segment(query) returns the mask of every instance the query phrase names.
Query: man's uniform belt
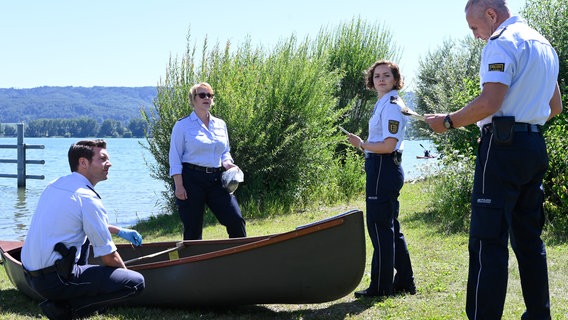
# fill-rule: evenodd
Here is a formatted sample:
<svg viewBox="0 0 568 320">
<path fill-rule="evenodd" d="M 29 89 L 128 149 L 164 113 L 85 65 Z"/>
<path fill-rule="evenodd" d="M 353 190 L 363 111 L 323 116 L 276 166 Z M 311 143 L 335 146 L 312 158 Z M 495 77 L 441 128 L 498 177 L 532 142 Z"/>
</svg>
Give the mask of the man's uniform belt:
<svg viewBox="0 0 568 320">
<path fill-rule="evenodd" d="M 542 127 L 541 125 L 533 124 L 526 123 L 516 122 L 513 127 L 513 131 L 516 132 L 540 133 L 542 132 Z M 493 124 L 490 123 L 483 126 L 481 132 L 482 132 L 482 136 L 493 133 Z"/>
<path fill-rule="evenodd" d="M 47 275 L 53 273 L 57 271 L 55 265 L 53 265 L 45 268 L 32 271 L 29 271 L 24 268 L 24 272 L 32 277 L 37 277 Z"/>
</svg>

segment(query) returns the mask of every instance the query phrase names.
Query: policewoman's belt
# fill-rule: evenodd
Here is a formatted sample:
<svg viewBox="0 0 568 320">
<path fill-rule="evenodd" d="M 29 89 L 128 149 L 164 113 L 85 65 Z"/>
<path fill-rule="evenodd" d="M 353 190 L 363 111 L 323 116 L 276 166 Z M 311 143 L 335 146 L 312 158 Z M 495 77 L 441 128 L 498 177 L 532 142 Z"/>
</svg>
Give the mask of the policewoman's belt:
<svg viewBox="0 0 568 320">
<path fill-rule="evenodd" d="M 402 161 L 402 151 L 398 150 L 396 150 L 391 153 L 382 153 L 384 154 L 378 153 L 372 153 L 366 152 L 365 154 L 365 158 L 371 158 L 388 157 L 392 157 L 393 161 L 396 165 L 400 165 Z"/>
<path fill-rule="evenodd" d="M 183 165 L 183 167 L 188 169 L 202 172 L 209 173 L 214 173 L 221 172 L 223 169 L 223 167 L 211 168 L 213 167 L 205 167 L 196 165 L 189 163 L 185 163 L 185 162 L 181 165 Z"/>
<path fill-rule="evenodd" d="M 400 154 L 402 154 L 402 151 L 396 150 L 391 153 L 376 153 L 366 152 L 365 154 L 365 158 L 369 158 L 387 156 L 397 156 Z"/>
</svg>

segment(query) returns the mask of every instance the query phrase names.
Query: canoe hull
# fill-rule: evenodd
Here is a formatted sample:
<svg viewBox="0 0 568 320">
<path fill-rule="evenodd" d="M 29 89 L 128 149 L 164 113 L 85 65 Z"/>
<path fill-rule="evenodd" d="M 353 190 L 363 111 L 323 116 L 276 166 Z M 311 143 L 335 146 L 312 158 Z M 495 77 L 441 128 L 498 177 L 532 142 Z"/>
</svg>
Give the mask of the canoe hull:
<svg viewBox="0 0 568 320">
<path fill-rule="evenodd" d="M 43 300 L 43 298 L 32 289 L 26 282 L 21 262 L 20 261 L 20 253 L 23 242 L 17 242 L 9 241 L 11 242 L 1 241 L 0 246 L 1 261 L 4 266 L 7 275 L 10 280 L 19 291 L 36 300 Z"/>
<path fill-rule="evenodd" d="M 336 300 L 350 293 L 358 286 L 365 268 L 365 238 L 362 212 L 355 210 L 330 219 L 280 234 L 249 238 L 197 241 L 184 241 L 179 250 L 134 262 L 128 268 L 144 274 L 147 288 L 137 297 L 123 301 L 127 305 L 184 307 L 193 306 L 266 304 L 319 303 Z M 118 249 L 124 261 L 176 247 L 176 242 L 147 243 L 141 248 L 134 249 L 129 245 L 119 245 Z M 30 295 L 25 289 L 18 287 L 23 292 Z M 95 258 L 92 263 L 99 262 Z"/>
</svg>

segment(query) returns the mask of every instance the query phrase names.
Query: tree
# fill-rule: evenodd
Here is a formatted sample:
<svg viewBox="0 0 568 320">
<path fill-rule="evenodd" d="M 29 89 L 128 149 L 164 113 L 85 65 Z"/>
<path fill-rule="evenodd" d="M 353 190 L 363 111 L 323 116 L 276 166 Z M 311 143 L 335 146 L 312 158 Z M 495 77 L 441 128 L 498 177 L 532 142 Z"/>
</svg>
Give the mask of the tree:
<svg viewBox="0 0 568 320">
<path fill-rule="evenodd" d="M 445 42 L 440 48 L 428 54 L 424 60 L 420 62 L 417 95 L 417 108 L 421 113 L 442 112 L 450 112 L 461 108 L 479 94 L 478 80 L 479 56 L 483 43 L 469 37 L 459 44 L 454 41 Z M 480 132 L 474 126 L 468 134 L 457 130 L 441 135 L 432 136 L 439 150 L 444 154 L 442 171 L 433 184 L 432 209 L 451 230 L 465 230 L 469 218 L 470 187 L 472 183 L 473 159 L 477 136 Z M 548 226 L 553 234 L 564 238 L 568 238 L 568 160 L 565 155 L 568 151 L 568 144 L 565 138 L 568 134 L 568 122 L 565 112 L 546 125 L 545 136 L 547 143 L 550 162 L 550 167 L 544 179 L 545 199 L 545 207 L 549 222 Z M 564 105 L 566 105 L 566 81 L 568 77 L 568 5 L 566 1 L 552 0 L 528 0 L 522 12 L 528 23 L 549 39 L 557 51 L 560 62 L 559 81 L 563 95 Z"/>
<path fill-rule="evenodd" d="M 15 126 L 6 125 L 5 127 L 4 125 L 4 135 L 8 137 L 12 137 L 17 136 L 17 130 Z"/>
<path fill-rule="evenodd" d="M 384 59 L 396 62 L 400 59 L 400 52 L 393 40 L 392 34 L 383 26 L 379 24 L 371 25 L 361 19 L 354 19 L 349 23 L 345 23 L 334 29 L 322 28 L 314 44 L 316 52 L 320 55 L 328 55 L 328 71 L 333 72 L 338 70 L 342 73 L 339 84 L 335 89 L 334 95 L 337 99 L 337 110 L 349 109 L 342 120 L 342 125 L 352 132 L 361 132 L 364 136 L 368 134 L 367 120 L 370 116 L 376 99 L 376 93 L 366 88 L 365 79 L 365 71 L 377 60 Z"/>
<path fill-rule="evenodd" d="M 568 160 L 565 156 L 568 152 L 568 143 L 565 138 L 568 134 L 568 115 L 564 112 L 547 125 L 545 132 L 549 159 L 549 168 L 544 179 L 545 198 L 545 208 L 549 222 L 548 226 L 553 234 L 564 240 L 568 239 Z M 558 0 L 528 0 L 522 12 L 527 22 L 545 36 L 551 43 L 558 53 L 560 64 L 560 70 L 558 80 L 563 96 L 564 109 L 568 102 L 568 30 L 568 2 Z"/>
<path fill-rule="evenodd" d="M 463 107 L 480 93 L 478 72 L 481 54 L 484 43 L 468 36 L 461 40 L 447 40 L 437 49 L 427 54 L 423 60 L 419 61 L 419 66 L 417 88 L 415 93 L 416 99 L 416 108 L 419 113 L 448 113 L 459 109 Z M 468 153 L 470 148 L 475 148 L 479 131 L 473 124 L 468 128 L 469 132 L 458 130 L 442 135 L 430 134 L 440 152 L 444 154 L 454 153 L 457 149 L 462 155 Z M 422 122 L 423 131 L 429 133 L 432 131 Z"/>
<path fill-rule="evenodd" d="M 135 137 L 139 138 L 144 137 L 147 129 L 147 123 L 141 118 L 137 119 L 131 119 L 128 125 L 128 129 L 130 130 L 132 136 Z"/>
<path fill-rule="evenodd" d="M 153 137 L 148 139 L 150 152 L 156 157 L 157 165 L 153 171 L 154 177 L 164 181 L 171 192 L 172 184 L 169 175 L 168 153 L 171 131 L 175 122 L 192 111 L 188 103 L 188 92 L 193 83 L 208 81 L 215 90 L 216 103 L 212 112 L 227 122 L 233 156 L 246 175 L 246 182 L 237 192 L 244 212 L 257 216 L 268 214 L 267 208 L 277 208 L 281 212 L 287 212 L 294 208 L 302 208 L 312 203 L 331 202 L 340 198 L 344 199 L 358 193 L 344 191 L 354 188 L 360 192 L 364 181 L 361 174 L 362 158 L 346 152 L 347 156 L 337 157 L 336 147 L 345 138 L 336 125 L 350 120 L 344 117 L 347 109 L 337 102 L 343 75 L 348 74 L 347 70 L 357 70 L 358 83 L 362 83 L 362 72 L 378 58 L 368 50 L 347 50 L 342 53 L 350 56 L 340 57 L 338 52 L 336 61 L 343 61 L 336 66 L 331 63 L 332 50 L 322 38 L 337 39 L 353 48 L 357 48 L 373 39 L 391 39 L 376 34 L 384 32 L 371 28 L 365 31 L 360 27 L 358 33 L 342 33 L 339 28 L 336 37 L 321 34 L 315 44 L 308 39 L 300 43 L 294 36 L 277 44 L 270 53 L 252 47 L 249 41 L 234 50 L 228 41 L 223 48 L 218 44 L 210 48 L 207 39 L 203 43 L 200 64 L 196 63 L 196 48 L 189 45 L 182 60 L 171 59 L 165 79 L 159 86 L 154 110 L 143 114 Z M 357 97 L 357 93 L 350 92 L 345 96 Z"/>
<path fill-rule="evenodd" d="M 120 136 L 123 130 L 120 122 L 115 120 L 107 119 L 105 120 L 104 120 L 100 127 L 98 134 L 98 136 L 103 137 L 116 137 Z"/>
<path fill-rule="evenodd" d="M 98 124 L 95 119 L 84 118 L 80 118 L 76 123 L 76 125 L 71 132 L 71 136 L 78 137 L 83 137 L 96 136 L 98 132 Z"/>
</svg>

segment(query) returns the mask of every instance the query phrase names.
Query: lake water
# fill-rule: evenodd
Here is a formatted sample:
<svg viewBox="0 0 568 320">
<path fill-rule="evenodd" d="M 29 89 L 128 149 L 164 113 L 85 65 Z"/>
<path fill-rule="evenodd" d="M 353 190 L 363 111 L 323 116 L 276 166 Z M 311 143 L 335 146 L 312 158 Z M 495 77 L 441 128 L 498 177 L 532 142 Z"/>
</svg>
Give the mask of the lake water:
<svg viewBox="0 0 568 320">
<path fill-rule="evenodd" d="M 101 197 L 109 215 L 110 223 L 124 227 L 131 226 L 137 222 L 162 213 L 161 205 L 163 202 L 161 193 L 166 190 L 164 183 L 151 177 L 148 164 L 155 164 L 154 157 L 139 144 L 147 144 L 146 139 L 134 139 L 108 138 L 107 147 L 113 165 L 109 172 L 109 179 L 98 183 L 96 188 Z M 47 183 L 59 177 L 70 173 L 67 157 L 67 152 L 70 145 L 80 139 L 74 138 L 25 138 L 24 143 L 28 145 L 44 145 L 45 149 L 27 149 L 26 154 L 27 160 L 45 160 L 45 165 L 31 164 L 26 165 L 27 175 L 45 175 L 45 180 L 26 180 L 26 188 L 17 188 L 17 178 L 0 178 L 0 240 L 23 240 L 40 195 Z M 418 140 L 416 141 L 405 141 L 403 164 L 406 180 L 413 180 L 427 174 L 431 168 L 435 166 L 436 159 L 419 159 L 415 157 L 423 155 L 423 148 L 435 150 L 430 141 Z M 0 163 L 0 174 L 16 174 L 16 164 Z M 0 159 L 16 159 L 16 149 L 0 149 Z M 16 138 L 0 138 L 0 145 L 16 145 Z"/>
</svg>

